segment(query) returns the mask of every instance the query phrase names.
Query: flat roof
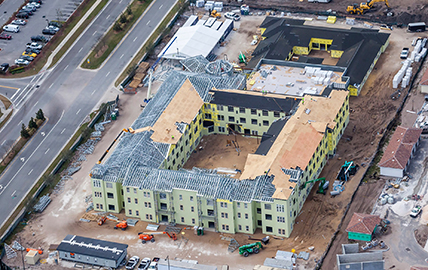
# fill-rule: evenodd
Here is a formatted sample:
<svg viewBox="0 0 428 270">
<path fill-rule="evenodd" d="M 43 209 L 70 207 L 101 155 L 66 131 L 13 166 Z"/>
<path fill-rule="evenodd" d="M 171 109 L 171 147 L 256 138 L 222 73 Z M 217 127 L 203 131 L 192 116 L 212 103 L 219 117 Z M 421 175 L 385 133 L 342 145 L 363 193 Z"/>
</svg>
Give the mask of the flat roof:
<svg viewBox="0 0 428 270">
<path fill-rule="evenodd" d="M 119 243 L 90 238 L 83 237 L 75 235 L 67 235 L 61 242 L 57 249 L 59 251 L 74 253 L 112 260 L 116 261 L 121 258 L 123 253 L 126 253 L 128 245 Z"/>
</svg>

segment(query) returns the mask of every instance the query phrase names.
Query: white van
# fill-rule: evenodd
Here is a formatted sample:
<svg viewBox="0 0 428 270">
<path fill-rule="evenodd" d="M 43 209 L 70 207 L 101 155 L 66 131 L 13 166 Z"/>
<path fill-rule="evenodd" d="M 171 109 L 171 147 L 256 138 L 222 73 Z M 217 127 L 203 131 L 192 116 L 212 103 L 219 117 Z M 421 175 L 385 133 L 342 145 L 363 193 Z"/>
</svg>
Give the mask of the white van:
<svg viewBox="0 0 428 270">
<path fill-rule="evenodd" d="M 20 27 L 17 25 L 7 24 L 9 25 L 5 25 L 3 28 L 4 31 L 17 33 L 18 32 L 20 31 Z"/>
</svg>

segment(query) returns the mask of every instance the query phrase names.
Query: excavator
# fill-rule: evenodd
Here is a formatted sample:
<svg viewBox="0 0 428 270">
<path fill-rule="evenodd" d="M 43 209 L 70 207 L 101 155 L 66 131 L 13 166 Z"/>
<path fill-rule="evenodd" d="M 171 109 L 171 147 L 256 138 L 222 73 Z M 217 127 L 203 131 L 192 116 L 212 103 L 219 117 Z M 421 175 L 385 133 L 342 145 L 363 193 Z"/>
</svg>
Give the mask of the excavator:
<svg viewBox="0 0 428 270">
<path fill-rule="evenodd" d="M 100 226 L 104 224 L 107 220 L 111 220 L 117 222 L 117 223 L 114 228 L 115 229 L 117 229 L 126 230 L 127 226 L 128 228 L 127 221 L 125 220 L 118 222 L 117 220 L 111 219 L 106 216 L 102 216 L 98 221 L 98 225 Z"/>
<path fill-rule="evenodd" d="M 314 183 L 320 181 L 319 187 L 317 191 L 317 193 L 326 195 L 326 190 L 328 186 L 326 187 L 324 187 L 328 182 L 325 177 L 322 177 L 320 178 L 307 181 L 300 186 L 300 189 L 303 190 L 306 186 L 306 185 L 310 183 Z"/>
<path fill-rule="evenodd" d="M 355 4 L 347 7 L 347 12 L 351 14 L 357 14 L 361 15 L 370 10 L 373 9 L 374 5 L 374 3 L 380 2 L 384 2 L 387 7 L 390 8 L 390 6 L 388 0 L 367 0 L 367 2 L 362 2 L 358 7 L 358 4 Z"/>
<path fill-rule="evenodd" d="M 151 243 L 155 242 L 154 234 L 155 235 L 161 235 L 165 234 L 170 238 L 175 241 L 177 240 L 177 237 L 175 233 L 171 232 L 172 233 L 164 232 L 141 232 L 143 233 L 138 233 L 139 239 L 143 241 L 141 242 L 144 244 L 148 241 L 153 242 Z"/>
</svg>

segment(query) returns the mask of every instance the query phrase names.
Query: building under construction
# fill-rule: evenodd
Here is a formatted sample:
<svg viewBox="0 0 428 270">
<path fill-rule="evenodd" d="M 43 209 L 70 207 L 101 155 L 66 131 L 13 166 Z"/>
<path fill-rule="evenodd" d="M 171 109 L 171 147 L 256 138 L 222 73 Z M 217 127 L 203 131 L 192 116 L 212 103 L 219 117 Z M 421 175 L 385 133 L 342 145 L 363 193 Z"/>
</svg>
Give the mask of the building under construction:
<svg viewBox="0 0 428 270">
<path fill-rule="evenodd" d="M 132 126 L 131 132 L 124 133 L 115 149 L 110 154 L 105 162 L 94 166 L 91 173 L 94 208 L 99 211 L 118 212 L 124 211 L 127 216 L 150 222 L 161 222 L 203 227 L 226 233 L 253 233 L 259 228 L 266 234 L 288 237 L 292 231 L 294 222 L 314 183 L 303 185 L 307 181 L 317 178 L 329 157 L 335 153 L 335 148 L 349 121 L 349 92 L 345 90 L 326 89 L 321 95 L 305 95 L 301 97 L 242 90 L 246 86 L 245 76 L 229 73 L 227 63 L 221 60 L 211 63 L 196 61 L 197 57 L 182 62 L 188 71 L 172 71 Z M 202 137 L 215 134 L 236 134 L 262 137 L 256 152 L 248 155 L 244 169 L 238 179 L 217 173 L 215 170 L 201 169 L 184 170 L 183 166 L 198 146 Z"/>
</svg>

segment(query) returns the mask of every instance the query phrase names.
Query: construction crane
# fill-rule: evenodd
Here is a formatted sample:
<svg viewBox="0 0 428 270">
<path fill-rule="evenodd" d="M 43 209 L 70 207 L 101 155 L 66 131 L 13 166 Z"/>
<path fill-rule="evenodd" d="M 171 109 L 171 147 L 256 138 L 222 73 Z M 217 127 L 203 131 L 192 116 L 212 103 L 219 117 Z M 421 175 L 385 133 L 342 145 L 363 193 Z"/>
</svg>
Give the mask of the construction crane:
<svg viewBox="0 0 428 270">
<path fill-rule="evenodd" d="M 143 241 L 141 242 L 144 244 L 148 241 L 152 242 L 156 242 L 155 241 L 154 235 L 163 235 L 165 234 L 170 238 L 175 241 L 177 240 L 177 238 L 176 234 L 172 232 L 171 234 L 167 232 L 141 232 L 143 233 L 138 233 L 139 239 Z"/>
<path fill-rule="evenodd" d="M 367 2 L 363 2 L 359 4 L 361 5 L 356 4 L 347 7 L 347 12 L 351 14 L 357 14 L 361 15 L 370 10 L 373 9 L 374 5 L 374 3 L 381 2 L 385 2 L 385 4 L 389 9 L 390 7 L 388 0 L 368 0 Z"/>
<path fill-rule="evenodd" d="M 328 181 L 327 182 L 325 177 L 321 177 L 321 178 L 310 180 L 303 183 L 300 187 L 301 191 L 302 190 L 307 187 L 305 186 L 310 183 L 314 183 L 320 181 L 319 187 L 317 191 L 317 193 L 325 195 L 327 187 L 325 187 L 326 183 L 328 185 L 329 182 Z"/>
<path fill-rule="evenodd" d="M 118 229 L 120 228 L 122 230 L 126 230 L 127 226 L 128 228 L 127 222 L 126 220 L 120 221 L 116 221 L 118 220 L 111 219 L 106 216 L 102 216 L 98 221 L 98 225 L 101 226 L 108 220 L 111 220 L 117 222 L 117 223 L 114 228 L 114 229 Z"/>
</svg>

